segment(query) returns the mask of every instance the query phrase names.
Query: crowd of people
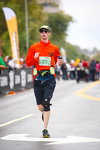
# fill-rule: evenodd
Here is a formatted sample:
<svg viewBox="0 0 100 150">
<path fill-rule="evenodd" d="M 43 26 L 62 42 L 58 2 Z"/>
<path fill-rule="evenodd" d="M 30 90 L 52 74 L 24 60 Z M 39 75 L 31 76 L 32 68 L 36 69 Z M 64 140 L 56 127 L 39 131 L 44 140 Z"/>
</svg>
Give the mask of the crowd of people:
<svg viewBox="0 0 100 150">
<path fill-rule="evenodd" d="M 94 81 L 99 80 L 100 70 L 100 62 L 93 59 L 89 62 L 85 59 L 84 61 L 82 60 L 81 60 L 76 64 L 78 65 L 75 65 L 75 61 L 73 60 L 71 60 L 71 63 L 65 62 L 64 61 L 60 67 L 57 63 L 55 66 L 56 79 L 59 81 L 62 78 L 64 80 L 72 79 L 70 80 L 76 79 L 77 83 L 82 80 L 87 81 Z M 24 58 L 20 58 L 20 64 L 17 64 L 16 59 L 12 59 L 12 57 L 11 56 L 7 56 L 5 57 L 4 57 L 3 61 L 6 67 L 5 69 L 13 70 L 14 69 L 27 68 L 26 61 Z"/>
<path fill-rule="evenodd" d="M 64 80 L 73 79 L 71 80 L 75 79 L 77 82 L 78 83 L 82 80 L 87 82 L 90 81 L 94 81 L 99 80 L 100 68 L 100 63 L 99 61 L 95 61 L 93 58 L 89 63 L 85 58 L 84 62 L 83 60 L 80 60 L 76 65 L 75 62 L 76 61 L 72 60 L 71 63 L 65 62 L 67 63 L 63 62 L 61 66 L 58 66 L 56 63 L 55 71 L 57 80 L 59 81 L 61 77 Z"/>
<path fill-rule="evenodd" d="M 10 56 L 6 56 L 6 58 L 5 56 L 3 60 L 6 66 L 6 68 L 10 70 L 23 68 L 27 68 L 27 66 L 25 60 L 22 58 L 21 57 L 19 61 L 20 61 L 19 65 L 17 62 L 17 59 L 12 59 L 12 57 Z"/>
</svg>

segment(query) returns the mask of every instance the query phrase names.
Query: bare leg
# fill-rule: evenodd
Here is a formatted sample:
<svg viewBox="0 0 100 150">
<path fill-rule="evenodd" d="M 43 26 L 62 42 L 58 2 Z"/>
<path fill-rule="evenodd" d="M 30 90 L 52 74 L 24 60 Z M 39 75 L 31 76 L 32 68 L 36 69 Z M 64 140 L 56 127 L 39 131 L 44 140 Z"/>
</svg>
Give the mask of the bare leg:
<svg viewBox="0 0 100 150">
<path fill-rule="evenodd" d="M 39 104 L 41 105 L 38 105 L 38 109 L 42 112 L 44 111 L 44 109 L 43 105 Z"/>
<path fill-rule="evenodd" d="M 43 112 L 44 122 L 44 129 L 47 129 L 48 124 L 50 115 L 50 111 L 45 111 Z"/>
<path fill-rule="evenodd" d="M 48 124 L 50 115 L 50 111 L 44 111 L 44 109 L 43 105 L 38 105 L 38 109 L 42 112 L 43 112 L 44 124 L 44 129 L 47 129 Z"/>
</svg>

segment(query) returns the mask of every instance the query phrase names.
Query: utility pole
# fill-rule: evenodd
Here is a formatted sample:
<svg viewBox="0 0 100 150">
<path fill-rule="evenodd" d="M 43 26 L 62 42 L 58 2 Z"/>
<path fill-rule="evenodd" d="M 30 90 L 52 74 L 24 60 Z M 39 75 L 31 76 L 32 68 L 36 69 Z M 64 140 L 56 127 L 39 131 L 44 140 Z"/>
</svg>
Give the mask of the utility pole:
<svg viewBox="0 0 100 150">
<path fill-rule="evenodd" d="M 25 0 L 25 20 L 26 32 L 26 45 L 27 51 L 29 49 L 29 45 L 28 32 L 28 17 L 27 4 L 27 0 Z"/>
</svg>

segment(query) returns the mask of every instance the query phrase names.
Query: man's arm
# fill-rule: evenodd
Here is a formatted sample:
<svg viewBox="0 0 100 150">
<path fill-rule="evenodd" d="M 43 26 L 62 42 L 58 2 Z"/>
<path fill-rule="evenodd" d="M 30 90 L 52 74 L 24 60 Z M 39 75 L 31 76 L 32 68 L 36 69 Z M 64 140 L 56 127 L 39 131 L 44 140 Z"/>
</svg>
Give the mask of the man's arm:
<svg viewBox="0 0 100 150">
<path fill-rule="evenodd" d="M 35 66 L 35 61 L 34 54 L 34 50 L 31 46 L 30 48 L 27 55 L 26 59 L 26 63 L 28 67 L 31 67 L 32 65 Z"/>
<path fill-rule="evenodd" d="M 62 59 L 61 55 L 59 51 L 59 50 L 58 46 L 56 49 L 55 58 L 55 64 L 58 63 L 56 64 L 61 65 L 62 63 Z"/>
<path fill-rule="evenodd" d="M 6 68 L 6 66 L 2 58 L 1 57 L 0 55 L 0 70 L 5 70 Z"/>
<path fill-rule="evenodd" d="M 7 68 L 3 65 L 0 65 L 0 70 L 5 70 Z"/>
</svg>

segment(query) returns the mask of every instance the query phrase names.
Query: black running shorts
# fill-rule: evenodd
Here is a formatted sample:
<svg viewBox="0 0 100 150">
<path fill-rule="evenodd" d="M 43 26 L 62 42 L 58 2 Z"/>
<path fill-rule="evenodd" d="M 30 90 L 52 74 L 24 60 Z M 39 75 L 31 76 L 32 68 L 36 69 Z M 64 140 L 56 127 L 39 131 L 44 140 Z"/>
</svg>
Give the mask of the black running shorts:
<svg viewBox="0 0 100 150">
<path fill-rule="evenodd" d="M 44 81 L 34 80 L 34 92 L 36 99 L 37 105 L 42 104 L 43 104 L 43 100 L 46 99 L 52 100 L 51 99 L 53 95 L 54 90 L 56 85 L 55 77 L 52 78 L 52 79 Z"/>
</svg>

